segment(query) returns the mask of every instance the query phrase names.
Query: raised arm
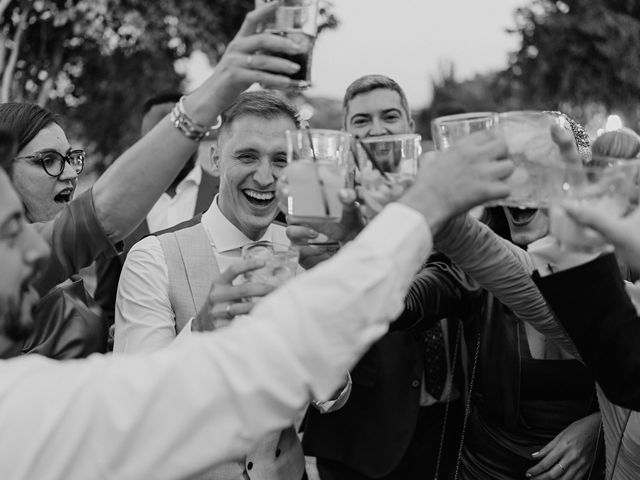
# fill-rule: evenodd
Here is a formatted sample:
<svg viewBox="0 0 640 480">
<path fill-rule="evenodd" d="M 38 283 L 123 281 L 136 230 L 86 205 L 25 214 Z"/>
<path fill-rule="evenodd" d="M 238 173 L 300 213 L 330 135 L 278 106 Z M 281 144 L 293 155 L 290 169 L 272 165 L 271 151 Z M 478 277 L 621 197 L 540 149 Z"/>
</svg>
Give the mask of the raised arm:
<svg viewBox="0 0 640 480">
<path fill-rule="evenodd" d="M 96 214 L 105 231 L 113 241 L 121 240 L 135 228 L 174 179 L 197 146 L 197 142 L 188 138 L 172 124 L 168 116 L 134 145 L 122 154 L 114 163 L 94 184 L 93 193 Z M 256 82 L 267 88 L 288 88 L 294 83 L 288 76 L 299 68 L 295 63 L 267 54 L 271 51 L 293 54 L 299 52 L 299 47 L 288 39 L 267 33 L 255 34 L 257 26 L 266 16 L 272 15 L 277 5 L 272 4 L 249 13 L 234 40 L 229 44 L 215 70 L 202 86 L 186 97 L 184 104 L 185 110 L 192 120 L 203 126 L 210 126 L 216 124 L 218 116 L 240 93 Z"/>
<path fill-rule="evenodd" d="M 512 309 L 519 318 L 529 323 L 537 330 L 576 358 L 580 358 L 578 351 L 547 304 L 530 276 L 533 269 L 533 264 L 524 250 L 501 238 L 488 227 L 469 215 L 457 217 L 449 221 L 436 236 L 434 243 L 437 250 L 444 253 L 455 263 L 482 286 L 495 295 L 503 304 Z"/>
</svg>

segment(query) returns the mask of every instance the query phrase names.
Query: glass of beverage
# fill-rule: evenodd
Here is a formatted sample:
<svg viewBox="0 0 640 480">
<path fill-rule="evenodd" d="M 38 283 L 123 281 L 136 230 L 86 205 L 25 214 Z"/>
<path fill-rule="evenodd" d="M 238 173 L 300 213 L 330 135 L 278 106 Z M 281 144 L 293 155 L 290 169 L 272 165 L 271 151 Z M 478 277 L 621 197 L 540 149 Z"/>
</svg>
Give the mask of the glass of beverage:
<svg viewBox="0 0 640 480">
<path fill-rule="evenodd" d="M 279 53 L 273 54 L 296 63 L 300 65 L 300 69 L 290 77 L 298 82 L 297 88 L 304 89 L 311 86 L 311 71 L 312 57 L 317 31 L 319 0 L 270 0 L 279 2 L 273 21 L 261 25 L 260 29 L 266 32 L 285 37 L 302 47 L 303 51 L 298 54 L 291 55 Z M 256 0 L 256 8 L 270 2 L 266 0 Z"/>
<path fill-rule="evenodd" d="M 434 145 L 437 150 L 446 150 L 461 139 L 477 131 L 486 130 L 492 128 L 497 121 L 498 114 L 494 112 L 474 112 L 470 113 L 458 114 L 439 117 L 435 119 L 431 122 L 431 129 Z"/>
<path fill-rule="evenodd" d="M 245 245 L 242 249 L 242 259 L 247 260 L 257 259 L 265 261 L 265 267 L 245 273 L 245 279 L 247 282 L 262 283 L 278 287 L 295 276 L 298 266 L 299 255 L 298 251 L 287 245 L 264 241 L 261 241 Z"/>
<path fill-rule="evenodd" d="M 348 165 L 350 165 L 350 135 L 344 132 L 333 130 L 302 129 L 286 131 L 288 165 L 281 177 L 286 195 L 286 214 L 295 218 L 297 222 L 309 223 L 330 221 L 337 222 L 342 219 L 342 204 L 339 199 L 339 191 L 346 186 Z"/>
<path fill-rule="evenodd" d="M 421 136 L 416 134 L 404 134 L 402 135 L 393 135 L 377 136 L 354 140 L 354 155 L 358 171 L 358 177 L 364 199 L 368 206 L 375 212 L 379 210 L 375 205 L 381 206 L 400 197 L 408 187 L 412 185 L 418 172 L 419 160 L 421 152 Z"/>
<path fill-rule="evenodd" d="M 608 216 L 617 217 L 624 216 L 637 207 L 639 198 L 640 160 L 595 159 L 586 165 L 566 165 L 552 168 L 557 172 L 555 194 L 553 200 L 554 205 L 550 208 L 550 232 L 562 248 L 567 250 L 594 253 L 613 249 L 601 235 L 592 229 L 578 225 L 560 208 L 556 204 L 570 199 L 576 201 L 590 209 L 600 211 Z"/>
<path fill-rule="evenodd" d="M 507 144 L 509 156 L 515 165 L 513 174 L 506 180 L 511 189 L 511 194 L 506 198 L 490 204 L 493 205 L 529 208 L 549 207 L 550 199 L 554 197 L 557 184 L 554 180 L 558 172 L 557 167 L 564 164 L 558 147 L 552 139 L 551 134 L 551 126 L 555 124 L 569 128 L 564 117 L 557 113 L 551 112 L 529 111 L 514 111 L 499 114 L 495 128 L 501 133 Z"/>
</svg>

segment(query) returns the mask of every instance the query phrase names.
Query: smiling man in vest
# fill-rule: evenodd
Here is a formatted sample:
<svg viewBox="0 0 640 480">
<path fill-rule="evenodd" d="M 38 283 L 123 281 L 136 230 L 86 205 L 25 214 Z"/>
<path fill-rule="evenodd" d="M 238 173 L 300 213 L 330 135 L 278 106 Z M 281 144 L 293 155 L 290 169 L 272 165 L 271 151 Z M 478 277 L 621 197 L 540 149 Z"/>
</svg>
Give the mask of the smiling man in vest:
<svg viewBox="0 0 640 480">
<path fill-rule="evenodd" d="M 277 214 L 276 183 L 282 169 L 287 165 L 285 131 L 299 128 L 297 112 L 288 102 L 275 93 L 260 91 L 245 93 L 223 113 L 217 144 L 211 155 L 220 175 L 219 194 L 215 197 L 209 209 L 201 216 L 141 241 L 130 251 L 119 283 L 116 308 L 114 352 L 146 352 L 156 350 L 170 344 L 182 329 L 205 330 L 213 327 L 197 315 L 216 277 L 240 259 L 243 246 L 260 240 L 289 245 L 284 226 L 273 222 Z M 292 427 L 267 437 L 242 460 L 216 468 L 208 477 L 218 480 L 265 479 L 297 480 L 305 477 L 304 456 L 295 429 Z M 234 316 L 249 312 L 253 304 L 239 300 L 219 306 L 215 313 L 217 326 L 228 323 Z M 337 400 L 323 405 L 321 409 L 338 409 L 349 391 L 348 384 Z M 273 288 L 255 284 L 247 297 L 266 295 Z"/>
</svg>

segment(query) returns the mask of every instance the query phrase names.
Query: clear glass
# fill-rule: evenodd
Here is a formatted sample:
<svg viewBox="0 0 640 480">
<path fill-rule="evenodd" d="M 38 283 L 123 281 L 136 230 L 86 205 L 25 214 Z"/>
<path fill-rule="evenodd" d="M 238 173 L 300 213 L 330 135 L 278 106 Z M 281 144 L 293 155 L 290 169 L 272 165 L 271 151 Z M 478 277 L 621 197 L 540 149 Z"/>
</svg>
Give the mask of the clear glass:
<svg viewBox="0 0 640 480">
<path fill-rule="evenodd" d="M 291 75 L 292 80 L 297 80 L 297 88 L 302 89 L 311 87 L 311 70 L 313 51 L 317 34 L 319 2 L 318 0 L 271 0 L 279 3 L 273 21 L 260 25 L 259 30 L 285 37 L 303 47 L 303 52 L 293 55 L 278 53 L 276 55 L 296 63 L 300 66 L 300 70 Z M 272 2 L 266 0 L 256 0 L 256 8 Z"/>
<path fill-rule="evenodd" d="M 487 130 L 493 127 L 496 122 L 498 113 L 494 112 L 473 112 L 468 113 L 444 116 L 434 119 L 431 123 L 431 129 L 434 145 L 437 150 L 446 150 L 463 138 L 477 131 Z"/>
<path fill-rule="evenodd" d="M 281 244 L 263 241 L 245 245 L 242 249 L 242 258 L 246 260 L 257 259 L 265 261 L 265 267 L 245 273 L 245 281 L 253 283 L 264 283 L 275 287 L 279 287 L 287 281 L 295 276 L 298 267 L 299 255 L 298 251 L 288 245 Z"/>
<path fill-rule="evenodd" d="M 419 162 L 421 151 L 421 136 L 416 134 L 406 134 L 371 137 L 353 140 L 355 157 L 358 173 L 358 182 L 362 188 L 361 192 L 367 206 L 376 211 L 375 204 L 385 204 L 400 197 L 408 187 L 412 185 L 418 172 Z"/>
<path fill-rule="evenodd" d="M 567 216 L 564 210 L 556 205 L 567 200 L 574 200 L 592 210 L 597 210 L 611 217 L 623 217 L 637 207 L 640 194 L 640 160 L 626 160 L 612 159 L 608 161 L 593 161 L 586 165 L 566 165 L 552 168 L 557 172 L 554 187 L 556 193 L 553 198 L 553 205 L 550 211 L 550 232 L 562 248 L 567 250 L 594 253 L 612 249 L 601 235 L 590 228 L 580 226 Z"/>
<path fill-rule="evenodd" d="M 344 132 L 332 130 L 304 130 L 286 131 L 288 165 L 280 178 L 286 193 L 284 213 L 293 217 L 299 222 L 330 221 L 339 221 L 342 217 L 342 204 L 339 199 L 339 191 L 346 186 L 348 167 L 351 163 L 350 142 L 352 137 Z"/>
<path fill-rule="evenodd" d="M 513 174 L 507 179 L 507 183 L 510 187 L 512 193 L 505 199 L 490 204 L 517 207 L 536 208 L 549 206 L 549 202 L 555 193 L 554 188 L 557 184 L 554 179 L 558 173 L 557 169 L 551 167 L 562 165 L 563 161 L 559 149 L 552 139 L 551 134 L 551 126 L 557 124 L 569 129 L 568 125 L 562 116 L 550 112 L 528 111 L 513 111 L 499 114 L 495 128 L 502 134 L 508 146 L 509 158 L 513 161 L 515 166 Z"/>
</svg>

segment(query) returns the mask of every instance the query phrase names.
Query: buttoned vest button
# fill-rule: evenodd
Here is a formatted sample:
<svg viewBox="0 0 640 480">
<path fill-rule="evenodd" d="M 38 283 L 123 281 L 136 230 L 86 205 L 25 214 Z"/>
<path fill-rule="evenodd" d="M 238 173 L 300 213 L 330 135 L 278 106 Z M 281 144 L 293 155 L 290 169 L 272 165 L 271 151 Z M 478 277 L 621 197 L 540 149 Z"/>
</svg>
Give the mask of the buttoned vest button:
<svg viewBox="0 0 640 480">
<path fill-rule="evenodd" d="M 251 470 L 253 466 L 253 463 L 252 462 L 248 462 L 247 467 L 248 470 Z"/>
<path fill-rule="evenodd" d="M 420 381 L 416 379 L 411 382 L 411 386 L 414 388 L 418 388 L 420 385 Z"/>
</svg>

